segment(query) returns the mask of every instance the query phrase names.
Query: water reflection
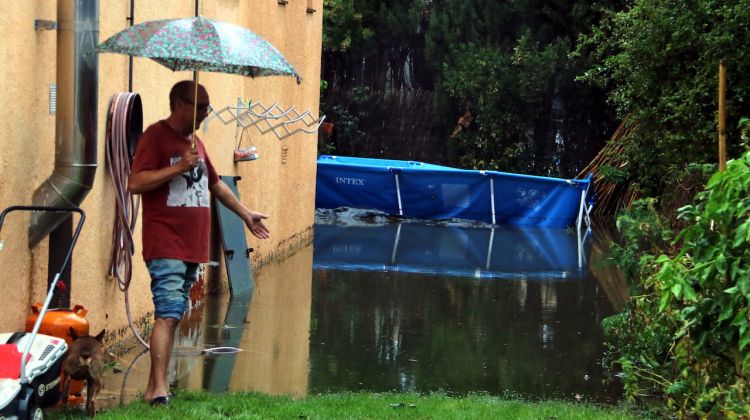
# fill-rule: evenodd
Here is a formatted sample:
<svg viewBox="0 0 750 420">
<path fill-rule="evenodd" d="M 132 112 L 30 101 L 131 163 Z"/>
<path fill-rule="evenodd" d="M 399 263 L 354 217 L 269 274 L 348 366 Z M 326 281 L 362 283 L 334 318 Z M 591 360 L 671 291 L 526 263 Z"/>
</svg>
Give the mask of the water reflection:
<svg viewBox="0 0 750 420">
<path fill-rule="evenodd" d="M 596 234 L 593 239 L 592 243 L 590 256 L 591 262 L 588 266 L 589 271 L 597 281 L 597 287 L 601 288 L 607 296 L 610 303 L 616 313 L 622 312 L 629 295 L 627 282 L 624 275 L 614 263 L 610 256 L 611 247 L 618 235 L 613 221 L 593 220 Z"/>
<path fill-rule="evenodd" d="M 484 228 L 453 226 L 436 226 L 417 223 L 400 223 L 372 225 L 350 225 L 318 224 L 315 228 L 314 269 L 366 270 L 428 273 L 466 277 L 489 278 L 582 278 L 586 271 L 583 265 L 589 241 L 572 231 L 563 229 L 544 229 L 529 227 L 506 227 Z"/>
<path fill-rule="evenodd" d="M 527 396 L 565 398 L 580 394 L 597 401 L 613 400 L 620 393 L 616 387 L 601 385 L 604 378 L 599 362 L 602 351 L 601 319 L 612 313 L 612 309 L 591 278 L 570 282 L 520 280 L 491 282 L 425 274 L 362 272 L 353 280 L 348 272 L 320 270 L 314 273 L 312 325 L 310 343 L 310 391 L 317 393 L 337 390 L 406 391 L 426 391 L 443 390 L 455 393 L 482 391 L 497 395 L 510 391 Z"/>
<path fill-rule="evenodd" d="M 510 392 L 532 398 L 545 397 L 572 399 L 577 393 L 592 401 L 613 402 L 622 394 L 618 384 L 606 383 L 600 361 L 604 347 L 600 321 L 620 309 L 627 295 L 622 277 L 597 278 L 594 274 L 607 275 L 607 269 L 595 261 L 579 269 L 578 260 L 589 261 L 589 257 L 606 258 L 607 236 L 596 231 L 581 248 L 574 233 L 545 231 L 426 226 L 414 224 L 387 225 L 343 226 L 316 225 L 315 257 L 311 246 L 303 249 L 287 259 L 268 265 L 256 273 L 256 287 L 251 299 L 230 299 L 228 294 L 207 296 L 203 305 L 192 310 L 181 326 L 169 377 L 176 388 L 205 389 L 219 392 L 247 390 L 297 396 L 345 390 L 426 392 L 440 390 L 451 393 L 484 392 L 498 396 Z M 136 354 L 122 357 L 127 374 L 110 374 L 101 401 L 104 407 L 135 399 L 147 383 L 149 360 Z M 231 354 L 200 353 L 208 347 L 235 346 L 243 351 Z"/>
<path fill-rule="evenodd" d="M 308 246 L 281 262 L 267 265 L 255 274 L 255 289 L 252 297 L 240 297 L 230 298 L 229 294 L 207 295 L 204 302 L 190 311 L 181 323 L 169 371 L 171 386 L 181 389 L 205 389 L 218 392 L 251 390 L 265 393 L 305 396 L 308 389 L 309 332 L 311 300 L 312 246 Z M 121 356 L 119 363 L 123 372 L 107 375 L 100 405 L 104 408 L 131 401 L 141 395 L 147 384 L 150 362 L 147 354 L 141 355 L 137 348 L 133 353 Z M 240 352 L 227 354 L 205 353 L 204 349 L 223 346 L 238 347 Z"/>
<path fill-rule="evenodd" d="M 600 361 L 604 347 L 600 321 L 622 305 L 618 279 L 609 280 L 605 289 L 581 262 L 587 261 L 591 248 L 601 251 L 606 247 L 591 237 L 581 244 L 579 235 L 572 231 L 507 227 L 495 228 L 429 226 L 428 224 L 345 225 L 316 225 L 310 353 L 310 392 L 317 393 L 346 390 L 430 392 L 440 390 L 452 393 L 485 392 L 496 395 L 511 393 L 532 397 L 572 399 L 577 394 L 594 401 L 613 402 L 622 394 L 618 384 L 607 382 Z"/>
</svg>

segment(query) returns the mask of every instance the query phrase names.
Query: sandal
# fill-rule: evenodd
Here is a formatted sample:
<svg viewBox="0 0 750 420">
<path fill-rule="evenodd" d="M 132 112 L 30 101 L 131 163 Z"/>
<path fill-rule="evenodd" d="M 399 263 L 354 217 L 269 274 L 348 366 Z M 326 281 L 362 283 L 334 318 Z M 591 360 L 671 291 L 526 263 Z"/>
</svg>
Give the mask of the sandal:
<svg viewBox="0 0 750 420">
<path fill-rule="evenodd" d="M 150 406 L 154 407 L 157 406 L 168 406 L 170 402 L 170 400 L 168 396 L 160 396 L 154 398 L 149 402 Z"/>
</svg>

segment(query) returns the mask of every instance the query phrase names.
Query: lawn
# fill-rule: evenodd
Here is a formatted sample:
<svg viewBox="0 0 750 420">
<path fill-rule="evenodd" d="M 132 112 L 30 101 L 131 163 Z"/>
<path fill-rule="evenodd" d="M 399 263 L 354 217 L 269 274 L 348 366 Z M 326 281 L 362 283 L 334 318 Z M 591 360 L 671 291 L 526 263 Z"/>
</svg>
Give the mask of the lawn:
<svg viewBox="0 0 750 420">
<path fill-rule="evenodd" d="M 150 407 L 147 403 L 140 401 L 116 409 L 100 412 L 96 417 L 100 419 L 162 419 L 166 418 L 183 419 L 253 418 L 308 419 L 387 418 L 479 419 L 616 419 L 639 418 L 624 407 L 605 407 L 582 403 L 550 401 L 538 402 L 505 399 L 483 395 L 473 395 L 465 397 L 450 397 L 440 393 L 427 395 L 395 393 L 344 393 L 309 396 L 302 399 L 294 399 L 284 396 L 272 396 L 255 393 L 212 394 L 200 391 L 181 391 L 167 407 Z M 48 410 L 45 414 L 50 418 L 79 418 L 84 415 L 81 409 L 69 409 L 64 411 Z"/>
</svg>

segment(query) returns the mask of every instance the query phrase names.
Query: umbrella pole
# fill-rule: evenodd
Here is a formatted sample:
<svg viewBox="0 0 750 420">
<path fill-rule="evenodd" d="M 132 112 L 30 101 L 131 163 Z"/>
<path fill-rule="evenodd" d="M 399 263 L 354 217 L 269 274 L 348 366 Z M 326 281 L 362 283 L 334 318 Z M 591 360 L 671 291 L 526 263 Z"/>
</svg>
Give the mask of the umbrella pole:
<svg viewBox="0 0 750 420">
<path fill-rule="evenodd" d="M 196 68 L 194 80 L 194 98 L 193 102 L 194 108 L 193 124 L 191 138 L 191 148 L 195 150 L 196 142 L 195 138 L 196 134 L 197 108 L 198 85 L 199 76 L 199 72 Z"/>
</svg>

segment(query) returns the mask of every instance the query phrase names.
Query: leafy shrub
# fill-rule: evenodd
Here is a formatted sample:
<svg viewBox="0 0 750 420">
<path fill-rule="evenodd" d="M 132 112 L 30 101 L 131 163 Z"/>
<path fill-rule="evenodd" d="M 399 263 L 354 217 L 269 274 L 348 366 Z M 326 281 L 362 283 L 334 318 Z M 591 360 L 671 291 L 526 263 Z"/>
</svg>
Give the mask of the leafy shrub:
<svg viewBox="0 0 750 420">
<path fill-rule="evenodd" d="M 625 270 L 634 280 L 634 294 L 625 313 L 609 319 L 604 324 L 612 349 L 620 353 L 618 361 L 624 373 L 627 397 L 632 401 L 644 402 L 646 397 L 658 397 L 667 402 L 661 406 L 667 415 L 694 416 L 750 416 L 750 404 L 746 403 L 750 370 L 750 315 L 747 310 L 750 299 L 750 153 L 746 153 L 742 158 L 728 162 L 728 169 L 712 176 L 703 192 L 698 195 L 695 204 L 683 207 L 680 216 L 687 224 L 673 241 L 674 252 L 659 255 L 658 248 L 666 249 L 663 242 L 667 238 L 651 203 L 646 200 L 618 219 L 618 225 L 626 239 L 626 245 L 620 247 L 619 256 Z"/>
<path fill-rule="evenodd" d="M 619 167 L 614 167 L 614 166 L 605 164 L 599 168 L 599 172 L 605 181 L 617 184 L 622 183 L 630 179 L 630 175 L 628 171 Z"/>
<path fill-rule="evenodd" d="M 671 239 L 672 233 L 662 222 L 655 208 L 655 199 L 649 198 L 635 201 L 631 207 L 617 218 L 617 227 L 622 236 L 624 245 L 614 244 L 613 249 L 613 255 L 628 278 L 640 278 L 641 268 L 648 268 L 646 261 L 653 259 L 653 254 L 665 249 Z M 639 290 L 635 293 L 639 294 L 643 290 Z M 638 287 L 637 283 L 633 286 Z"/>
</svg>

